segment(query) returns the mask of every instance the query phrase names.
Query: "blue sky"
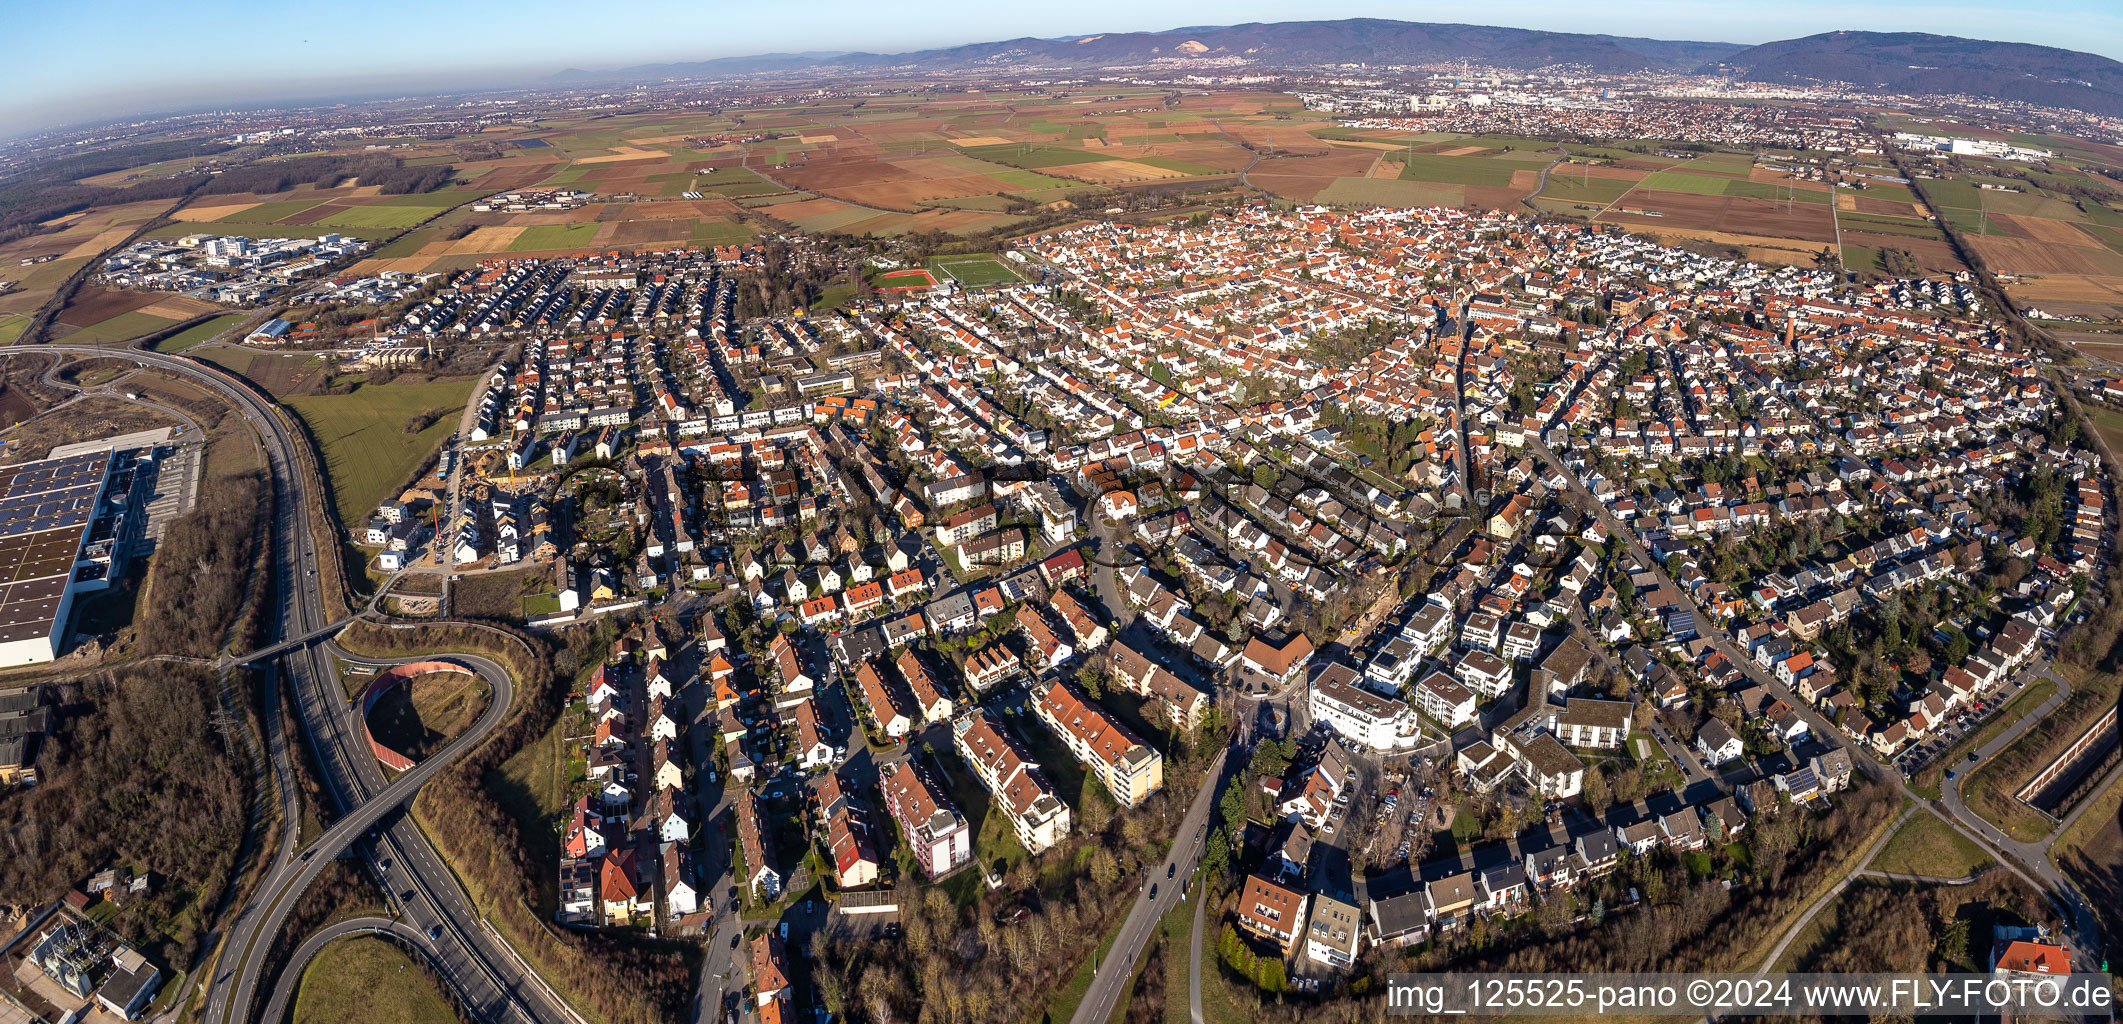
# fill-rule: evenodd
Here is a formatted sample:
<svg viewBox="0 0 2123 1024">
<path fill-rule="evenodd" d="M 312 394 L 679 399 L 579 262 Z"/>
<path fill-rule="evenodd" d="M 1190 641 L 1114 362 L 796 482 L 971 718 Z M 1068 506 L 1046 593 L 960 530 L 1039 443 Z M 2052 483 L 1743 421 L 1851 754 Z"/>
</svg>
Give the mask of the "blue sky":
<svg viewBox="0 0 2123 1024">
<path fill-rule="evenodd" d="M 1332 0 L 1302 5 L 1241 0 L 1213 4 L 1164 0 L 1094 0 L 1033 4 L 972 0 L 746 0 L 742 3 L 629 0 L 625 5 L 535 0 L 493 5 L 400 0 L 355 3 L 288 0 L 278 3 L 0 0 L 0 20 L 14 39 L 36 43 L 14 48 L 0 68 L 0 135 L 76 120 L 215 103 L 514 84 L 563 67 L 599 68 L 778 51 L 847 50 L 889 52 L 1018 36 L 1049 36 L 1300 18 L 1381 17 L 1753 44 L 1836 29 L 1913 30 L 2060 46 L 2123 59 L 2123 5 L 2113 0 L 2048 0 L 2032 10 L 1966 3 L 1921 3 L 1904 0 L 1781 0 L 1775 3 L 1644 0 L 1624 5 L 1565 0 L 1490 0 L 1480 5 Z"/>
</svg>

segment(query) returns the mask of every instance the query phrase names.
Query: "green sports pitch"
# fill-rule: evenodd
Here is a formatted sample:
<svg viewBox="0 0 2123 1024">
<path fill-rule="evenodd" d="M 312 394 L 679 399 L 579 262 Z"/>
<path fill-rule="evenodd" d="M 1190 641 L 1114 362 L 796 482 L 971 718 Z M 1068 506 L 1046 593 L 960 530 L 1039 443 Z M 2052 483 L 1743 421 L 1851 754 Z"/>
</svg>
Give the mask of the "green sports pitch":
<svg viewBox="0 0 2123 1024">
<path fill-rule="evenodd" d="M 994 257 L 981 255 L 961 257 L 940 257 L 930 260 L 930 269 L 940 276 L 954 281 L 964 287 L 984 287 L 1019 283 L 1024 279 L 1003 261 Z"/>
</svg>

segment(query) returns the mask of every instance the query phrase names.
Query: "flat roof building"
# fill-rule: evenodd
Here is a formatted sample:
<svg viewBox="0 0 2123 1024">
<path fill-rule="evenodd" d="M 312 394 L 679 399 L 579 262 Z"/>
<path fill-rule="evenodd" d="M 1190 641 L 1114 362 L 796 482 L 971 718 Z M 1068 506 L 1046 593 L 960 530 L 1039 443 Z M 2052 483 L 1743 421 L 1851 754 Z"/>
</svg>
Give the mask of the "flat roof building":
<svg viewBox="0 0 2123 1024">
<path fill-rule="evenodd" d="M 63 642 L 73 599 L 79 593 L 107 588 L 118 523 L 125 509 L 124 494 L 107 503 L 106 492 L 118 469 L 123 471 L 121 485 L 129 490 L 137 452 L 96 451 L 0 468 L 0 668 L 54 661 Z"/>
</svg>

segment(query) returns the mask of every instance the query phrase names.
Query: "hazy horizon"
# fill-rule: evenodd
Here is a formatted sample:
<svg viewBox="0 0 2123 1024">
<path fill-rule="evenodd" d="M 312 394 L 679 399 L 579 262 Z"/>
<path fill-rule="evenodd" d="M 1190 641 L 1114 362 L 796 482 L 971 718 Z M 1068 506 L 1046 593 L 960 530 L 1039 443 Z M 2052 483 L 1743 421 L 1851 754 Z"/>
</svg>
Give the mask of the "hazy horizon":
<svg viewBox="0 0 2123 1024">
<path fill-rule="evenodd" d="M 1836 30 L 1914 31 L 2061 47 L 2116 59 L 2123 51 L 2123 11 L 2093 0 L 2065 0 L 2034 12 L 1889 0 L 1857 7 L 1820 0 L 1799 0 L 1769 7 L 1684 0 L 1655 0 L 1614 11 L 1544 0 L 1513 0 L 1472 9 L 1353 0 L 1299 12 L 1254 0 L 1223 4 L 1091 0 L 1064 10 L 1027 10 L 959 0 L 938 0 L 917 11 L 837 0 L 812 3 L 801 13 L 742 5 L 726 11 L 654 0 L 617 15 L 586 15 L 582 8 L 541 0 L 497 10 L 419 5 L 391 0 L 357 9 L 299 1 L 259 11 L 237 2 L 155 6 L 124 0 L 95 9 L 52 6 L 15 14 L 17 38 L 105 43 L 99 48 L 57 45 L 35 49 L 0 71 L 0 135 L 12 136 L 62 125 L 230 106 L 289 105 L 305 101 L 522 87 L 568 67 L 596 70 L 779 52 L 830 51 L 901 52 L 1019 37 L 1048 37 L 1242 23 L 1370 17 L 1749 45 Z M 175 64 L 175 55 L 218 54 L 221 60 Z"/>
</svg>

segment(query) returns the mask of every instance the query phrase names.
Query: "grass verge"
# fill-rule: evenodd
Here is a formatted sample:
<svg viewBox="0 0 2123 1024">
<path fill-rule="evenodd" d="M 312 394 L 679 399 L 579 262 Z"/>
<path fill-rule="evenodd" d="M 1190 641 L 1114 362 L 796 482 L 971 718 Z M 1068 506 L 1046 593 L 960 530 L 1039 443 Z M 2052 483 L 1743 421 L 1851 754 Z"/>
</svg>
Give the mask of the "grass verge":
<svg viewBox="0 0 2123 1024">
<path fill-rule="evenodd" d="M 1872 870 L 1953 879 L 1969 876 L 1996 863 L 1979 847 L 1934 814 L 1920 811 L 1909 818 L 1868 865 Z"/>
<path fill-rule="evenodd" d="M 423 968 L 395 945 L 376 937 L 356 937 L 332 943 L 319 953 L 302 974 L 290 1019 L 296 1024 L 458 1024 L 458 1019 Z"/>
</svg>

